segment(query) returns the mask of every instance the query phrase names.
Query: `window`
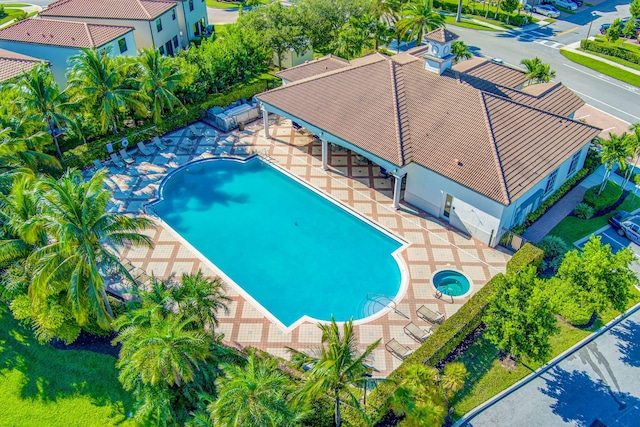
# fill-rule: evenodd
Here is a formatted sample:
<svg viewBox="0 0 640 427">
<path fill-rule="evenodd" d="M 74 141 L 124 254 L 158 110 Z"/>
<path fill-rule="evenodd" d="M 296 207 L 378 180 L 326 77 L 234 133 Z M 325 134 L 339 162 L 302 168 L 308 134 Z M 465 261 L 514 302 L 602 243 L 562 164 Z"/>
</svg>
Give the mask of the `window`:
<svg viewBox="0 0 640 427">
<path fill-rule="evenodd" d="M 126 39 L 124 38 L 122 38 L 118 40 L 118 44 L 120 52 L 121 53 L 123 53 L 127 51 L 127 46 Z"/>
<path fill-rule="evenodd" d="M 164 46 L 160 46 L 158 50 L 161 55 L 165 55 L 165 51 Z"/>
<path fill-rule="evenodd" d="M 189 10 L 192 11 L 194 10 L 194 2 L 193 0 L 189 0 Z"/>
<path fill-rule="evenodd" d="M 178 37 L 179 36 L 174 36 L 173 39 L 173 47 L 176 48 L 177 48 L 179 44 Z"/>
<path fill-rule="evenodd" d="M 571 161 L 568 173 L 567 172 L 567 177 L 571 175 L 576 171 L 578 164 L 578 163 L 580 156 L 581 153 L 579 152 L 575 154 L 574 155 Z"/>
<path fill-rule="evenodd" d="M 175 8 L 173 9 L 172 10 L 172 20 L 176 20 L 176 12 Z"/>
<path fill-rule="evenodd" d="M 163 28 L 161 18 L 158 18 L 156 21 L 157 32 L 161 32 Z"/>
<path fill-rule="evenodd" d="M 549 175 L 544 193 L 545 195 L 551 192 L 554 188 L 555 182 L 557 175 L 558 170 L 555 170 Z"/>
</svg>

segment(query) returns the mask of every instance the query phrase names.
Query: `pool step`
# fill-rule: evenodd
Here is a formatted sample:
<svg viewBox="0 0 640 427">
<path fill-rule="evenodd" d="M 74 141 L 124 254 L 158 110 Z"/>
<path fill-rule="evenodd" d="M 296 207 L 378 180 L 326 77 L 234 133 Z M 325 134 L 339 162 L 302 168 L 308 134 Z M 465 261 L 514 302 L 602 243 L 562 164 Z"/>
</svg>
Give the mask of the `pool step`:
<svg viewBox="0 0 640 427">
<path fill-rule="evenodd" d="M 361 304 L 360 313 L 362 317 L 367 317 L 372 315 L 380 311 L 389 306 L 399 315 L 408 319 L 409 317 L 397 309 L 395 302 L 391 297 L 381 294 L 368 294 L 366 300 Z"/>
</svg>

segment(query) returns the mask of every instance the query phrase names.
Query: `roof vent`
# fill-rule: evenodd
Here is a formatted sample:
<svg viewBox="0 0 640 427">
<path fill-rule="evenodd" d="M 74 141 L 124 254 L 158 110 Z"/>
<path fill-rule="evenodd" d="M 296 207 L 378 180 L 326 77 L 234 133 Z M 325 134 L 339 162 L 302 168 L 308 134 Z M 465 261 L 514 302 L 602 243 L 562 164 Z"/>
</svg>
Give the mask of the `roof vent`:
<svg viewBox="0 0 640 427">
<path fill-rule="evenodd" d="M 52 39 L 54 37 L 52 33 L 49 34 L 49 35 Z"/>
<path fill-rule="evenodd" d="M 458 166 L 463 166 L 463 164 L 460 160 L 456 158 L 457 159 L 454 159 L 455 164 Z"/>
<path fill-rule="evenodd" d="M 28 32 L 25 34 L 28 36 L 30 36 L 30 33 Z"/>
</svg>

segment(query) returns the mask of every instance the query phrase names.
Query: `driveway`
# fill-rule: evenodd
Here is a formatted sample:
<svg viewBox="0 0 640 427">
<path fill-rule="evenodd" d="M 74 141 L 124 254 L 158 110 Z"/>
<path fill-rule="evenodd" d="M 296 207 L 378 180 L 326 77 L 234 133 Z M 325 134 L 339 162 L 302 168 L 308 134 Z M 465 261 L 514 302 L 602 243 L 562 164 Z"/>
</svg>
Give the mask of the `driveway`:
<svg viewBox="0 0 640 427">
<path fill-rule="evenodd" d="M 503 397 L 460 425 L 477 427 L 514 426 L 609 426 L 637 426 L 640 419 L 640 337 L 640 309 L 633 313 L 609 330 L 572 353 L 511 393 Z"/>
</svg>

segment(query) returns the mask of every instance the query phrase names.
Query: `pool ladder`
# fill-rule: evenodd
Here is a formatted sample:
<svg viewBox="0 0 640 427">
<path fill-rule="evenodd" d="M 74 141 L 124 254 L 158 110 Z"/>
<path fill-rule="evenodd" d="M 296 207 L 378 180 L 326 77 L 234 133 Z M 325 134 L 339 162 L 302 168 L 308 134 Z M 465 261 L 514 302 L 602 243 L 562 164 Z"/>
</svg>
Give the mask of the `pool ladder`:
<svg viewBox="0 0 640 427">
<path fill-rule="evenodd" d="M 370 301 L 375 304 L 379 304 L 384 307 L 388 306 L 392 307 L 395 313 L 405 318 L 410 320 L 410 317 L 398 310 L 395 301 L 390 297 L 384 294 L 367 294 L 367 302 Z"/>
<path fill-rule="evenodd" d="M 279 162 L 278 160 L 270 156 L 267 149 L 266 148 L 262 150 L 258 153 L 258 154 L 261 161 L 267 164 L 275 164 Z"/>
</svg>

